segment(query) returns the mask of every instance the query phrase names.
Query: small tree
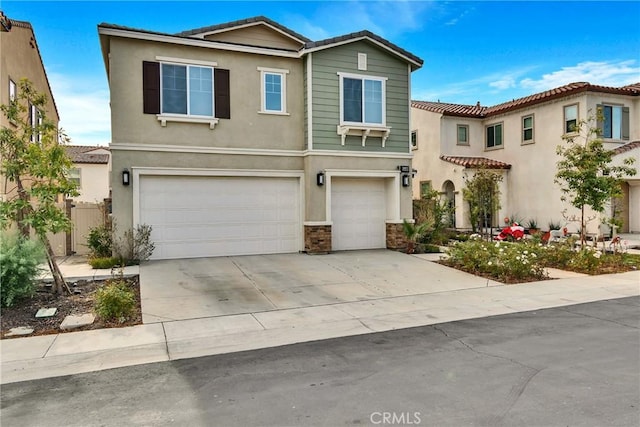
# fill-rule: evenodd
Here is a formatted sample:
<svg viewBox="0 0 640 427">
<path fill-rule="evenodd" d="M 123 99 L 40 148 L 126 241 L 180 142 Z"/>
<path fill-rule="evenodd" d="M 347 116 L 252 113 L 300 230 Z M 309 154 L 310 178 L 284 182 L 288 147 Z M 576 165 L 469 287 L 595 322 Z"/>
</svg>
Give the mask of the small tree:
<svg viewBox="0 0 640 427">
<path fill-rule="evenodd" d="M 17 97 L 8 104 L 0 106 L 2 112 L 13 125 L 0 128 L 0 171 L 10 186 L 7 199 L 0 202 L 0 227 L 5 230 L 15 223 L 22 237 L 29 238 L 31 228 L 45 246 L 48 264 L 54 279 L 53 293 L 60 293 L 65 289 L 69 290 L 55 261 L 53 250 L 47 236 L 47 232 L 56 233 L 69 230 L 71 226 L 70 220 L 62 209 L 56 206 L 58 195 L 78 195 L 76 184 L 67 177 L 72 164 L 62 144 L 67 143 L 69 139 L 45 116 L 46 95 L 37 93 L 28 79 L 22 79 L 20 83 Z M 32 111 L 38 111 L 37 117 Z"/>
<path fill-rule="evenodd" d="M 585 244 L 586 225 L 588 221 L 585 215 L 585 209 L 588 205 L 593 210 L 600 213 L 604 211 L 608 202 L 617 197 L 621 197 L 621 184 L 625 176 L 632 176 L 636 174 L 636 170 L 630 166 L 635 162 L 633 158 L 624 158 L 622 166 L 612 166 L 613 151 L 605 149 L 599 134 L 598 128 L 593 125 L 594 117 L 590 116 L 587 120 L 580 120 L 572 133 L 562 137 L 566 144 L 557 146 L 556 153 L 563 158 L 557 163 L 557 170 L 555 181 L 560 186 L 563 193 L 562 200 L 568 201 L 581 212 L 580 221 L 581 244 Z"/>
<path fill-rule="evenodd" d="M 479 226 L 482 231 L 488 219 L 493 217 L 500 208 L 500 195 L 499 184 L 503 179 L 501 174 L 488 169 L 479 168 L 471 179 L 465 177 L 465 188 L 463 188 L 463 199 L 469 203 L 469 215 L 473 231 L 477 233 Z"/>
</svg>

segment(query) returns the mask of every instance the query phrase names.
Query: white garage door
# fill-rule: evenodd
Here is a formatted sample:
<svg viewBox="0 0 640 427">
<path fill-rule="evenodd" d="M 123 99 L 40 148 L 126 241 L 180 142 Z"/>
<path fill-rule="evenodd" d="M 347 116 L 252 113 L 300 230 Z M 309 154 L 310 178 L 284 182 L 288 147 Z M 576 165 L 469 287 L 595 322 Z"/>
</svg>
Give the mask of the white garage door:
<svg viewBox="0 0 640 427">
<path fill-rule="evenodd" d="M 152 225 L 152 237 L 156 248 L 151 259 L 163 259 L 296 252 L 300 249 L 300 199 L 298 178 L 210 177 L 142 176 L 140 182 L 140 222 Z"/>
<path fill-rule="evenodd" d="M 386 231 L 385 227 L 386 211 L 386 200 L 385 181 L 381 179 L 341 179 L 333 178 L 331 184 L 332 244 L 332 250 L 370 249 L 386 247 Z"/>
</svg>

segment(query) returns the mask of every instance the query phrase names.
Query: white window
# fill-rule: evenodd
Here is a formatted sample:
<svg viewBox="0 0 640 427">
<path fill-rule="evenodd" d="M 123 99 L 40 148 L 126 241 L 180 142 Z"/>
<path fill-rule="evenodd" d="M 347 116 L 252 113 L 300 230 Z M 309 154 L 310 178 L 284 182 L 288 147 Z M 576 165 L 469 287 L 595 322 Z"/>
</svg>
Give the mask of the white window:
<svg viewBox="0 0 640 427">
<path fill-rule="evenodd" d="M 340 79 L 341 117 L 341 123 L 370 125 L 377 126 L 386 126 L 386 79 L 382 78 L 339 73 Z"/>
<path fill-rule="evenodd" d="M 494 124 L 486 127 L 486 148 L 498 148 L 502 147 L 503 143 L 503 132 L 502 123 L 497 123 L 499 124 Z"/>
<path fill-rule="evenodd" d="M 469 126 L 467 125 L 457 125 L 457 145 L 469 145 Z"/>
<path fill-rule="evenodd" d="M 598 126 L 600 137 L 608 139 L 629 139 L 629 108 L 621 105 L 598 105 Z"/>
<path fill-rule="evenodd" d="M 17 92 L 17 88 L 16 83 L 12 80 L 10 78 L 9 83 L 9 101 L 14 101 L 16 100 Z"/>
<path fill-rule="evenodd" d="M 81 169 L 77 168 L 71 168 L 69 171 L 69 175 L 68 177 L 70 181 L 76 183 L 78 189 L 82 188 L 81 187 Z"/>
<path fill-rule="evenodd" d="M 418 149 L 418 138 L 417 134 L 418 132 L 419 131 L 415 130 L 411 132 L 411 148 L 414 150 Z"/>
<path fill-rule="evenodd" d="M 36 106 L 32 104 L 29 104 L 29 123 L 31 127 L 31 139 L 30 137 L 31 142 L 39 142 L 41 139 L 41 135 L 40 128 L 42 124 L 42 117 Z"/>
<path fill-rule="evenodd" d="M 578 125 L 578 107 L 577 103 L 572 105 L 564 106 L 564 133 L 573 133 L 578 131 L 577 127 Z"/>
<path fill-rule="evenodd" d="M 174 114 L 192 116 L 213 117 L 214 113 L 213 82 L 213 68 L 205 66 L 186 65 L 161 63 L 161 114 Z"/>
<path fill-rule="evenodd" d="M 287 113 L 286 104 L 286 77 L 289 72 L 288 70 L 272 69 L 269 68 L 257 67 L 261 74 L 261 113 L 285 114 Z"/>
<path fill-rule="evenodd" d="M 530 115 L 522 117 L 522 143 L 532 143 L 534 140 L 534 115 Z"/>
</svg>

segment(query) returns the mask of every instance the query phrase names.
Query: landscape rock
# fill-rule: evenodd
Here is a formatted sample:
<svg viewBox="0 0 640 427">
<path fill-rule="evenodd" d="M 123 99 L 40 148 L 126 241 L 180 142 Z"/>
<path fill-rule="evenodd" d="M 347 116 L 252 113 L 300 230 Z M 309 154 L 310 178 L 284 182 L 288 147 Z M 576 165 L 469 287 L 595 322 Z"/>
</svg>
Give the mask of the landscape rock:
<svg viewBox="0 0 640 427">
<path fill-rule="evenodd" d="M 68 330 L 90 325 L 95 321 L 95 315 L 89 313 L 81 315 L 72 315 L 66 316 L 60 326 L 60 330 Z"/>
<path fill-rule="evenodd" d="M 8 337 L 11 336 L 16 336 L 29 335 L 33 333 L 34 332 L 34 328 L 24 327 L 18 327 L 14 328 L 11 328 L 7 334 L 4 335 Z"/>
</svg>

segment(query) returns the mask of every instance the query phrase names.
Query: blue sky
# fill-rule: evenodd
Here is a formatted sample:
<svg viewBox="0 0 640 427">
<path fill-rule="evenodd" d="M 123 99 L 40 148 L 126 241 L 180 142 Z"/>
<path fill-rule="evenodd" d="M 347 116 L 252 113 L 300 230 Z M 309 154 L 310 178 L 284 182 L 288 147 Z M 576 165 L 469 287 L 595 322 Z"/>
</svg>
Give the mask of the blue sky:
<svg viewBox="0 0 640 427">
<path fill-rule="evenodd" d="M 577 81 L 610 86 L 620 86 L 640 81 L 640 2 L 578 1 L 561 2 L 437 1 L 278 1 L 244 2 L 203 1 L 187 2 L 153 1 L 66 1 L 23 1 L 1 0 L 0 7 L 8 17 L 32 22 L 61 116 L 61 125 L 77 145 L 106 145 L 110 141 L 108 87 L 97 34 L 97 24 L 105 22 L 170 33 L 261 15 L 266 16 L 311 39 L 318 40 L 365 29 L 372 31 L 422 58 L 424 67 L 413 74 L 412 98 L 417 100 L 492 105 Z"/>
</svg>

